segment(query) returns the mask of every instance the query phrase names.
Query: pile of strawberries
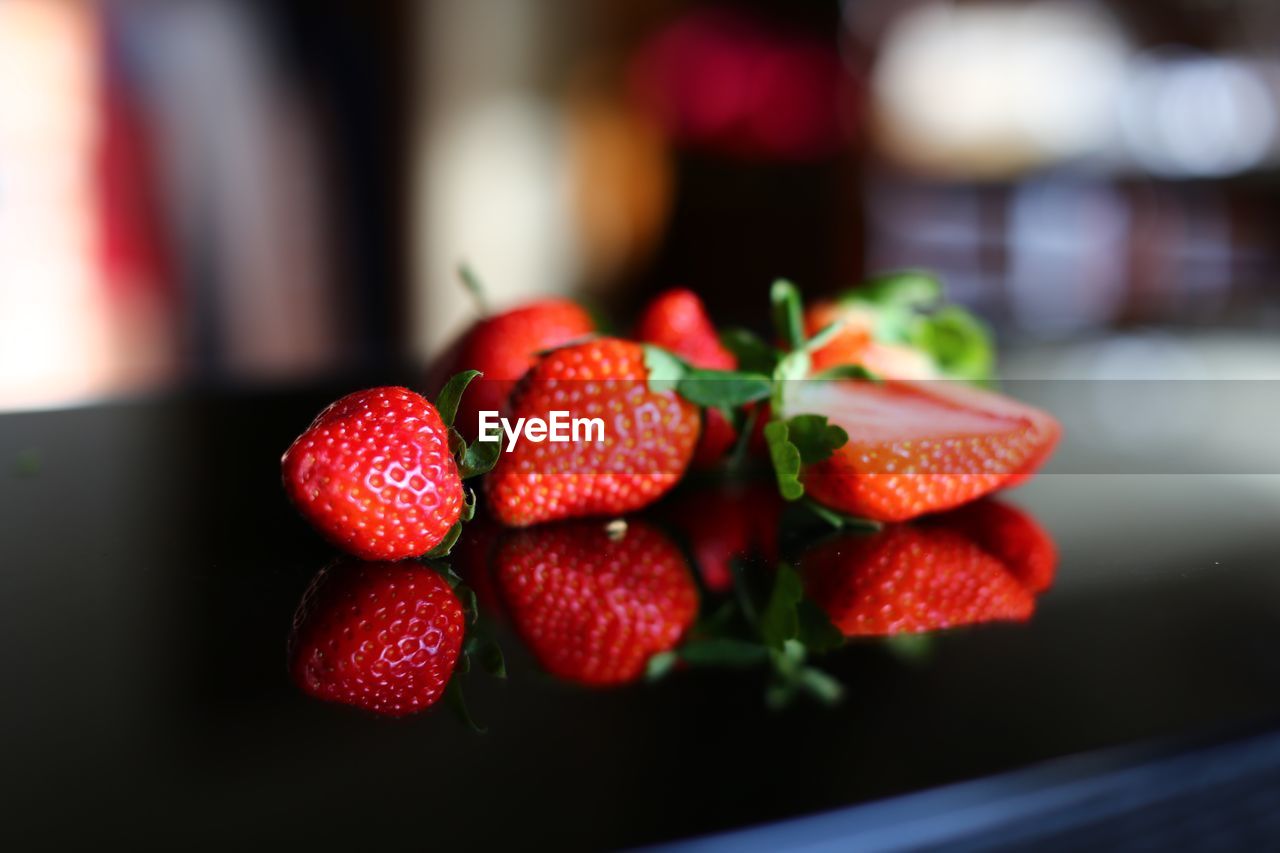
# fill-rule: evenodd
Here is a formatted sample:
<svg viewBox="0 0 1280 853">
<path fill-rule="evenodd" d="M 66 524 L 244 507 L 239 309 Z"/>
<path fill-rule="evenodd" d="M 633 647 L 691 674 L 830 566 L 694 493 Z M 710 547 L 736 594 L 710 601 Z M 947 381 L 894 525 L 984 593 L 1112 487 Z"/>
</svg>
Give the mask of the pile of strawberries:
<svg viewBox="0 0 1280 853">
<path fill-rule="evenodd" d="M 516 529 L 573 519 L 613 519 L 649 506 L 673 489 L 691 469 L 737 469 L 756 463 L 770 465 L 780 498 L 801 504 L 833 524 L 902 521 L 958 507 L 1030 478 L 1050 454 L 1061 432 L 1052 416 L 989 390 L 995 360 L 986 327 L 962 309 L 943 304 L 939 284 L 926 274 L 902 273 L 876 279 L 838 299 L 803 308 L 796 288 L 782 280 L 770 292 L 777 337 L 772 344 L 742 329 L 718 333 L 697 296 L 688 290 L 669 290 L 647 305 L 630 339 L 601 335 L 588 312 L 570 300 L 545 300 L 481 319 L 441 360 L 453 374 L 433 402 L 404 387 L 379 387 L 350 394 L 325 409 L 283 455 L 284 488 L 299 511 L 329 541 L 357 559 L 333 566 L 317 579 L 297 615 L 290 649 L 294 678 L 312 695 L 399 716 L 438 702 L 468 651 L 466 590 L 449 571 L 400 560 L 446 556 L 483 498 L 495 522 Z M 649 565 L 638 589 L 653 623 L 644 642 L 631 638 L 626 647 L 648 649 L 623 669 L 639 671 L 652 654 L 672 647 L 697 613 L 696 587 L 667 584 L 645 523 L 608 528 L 597 522 L 570 542 L 559 528 L 508 540 L 502 571 L 509 596 L 536 601 L 558 582 L 576 585 L 616 582 L 616 571 L 594 580 L 573 574 L 582 547 L 621 563 Z M 476 436 L 479 412 L 500 411 L 507 419 L 550 419 L 553 410 L 604 421 L 604 437 L 565 443 L 524 441 L 509 449 Z M 587 649 L 569 647 L 548 655 L 547 668 L 568 667 L 611 681 Z M 465 481 L 483 476 L 482 498 Z"/>
</svg>

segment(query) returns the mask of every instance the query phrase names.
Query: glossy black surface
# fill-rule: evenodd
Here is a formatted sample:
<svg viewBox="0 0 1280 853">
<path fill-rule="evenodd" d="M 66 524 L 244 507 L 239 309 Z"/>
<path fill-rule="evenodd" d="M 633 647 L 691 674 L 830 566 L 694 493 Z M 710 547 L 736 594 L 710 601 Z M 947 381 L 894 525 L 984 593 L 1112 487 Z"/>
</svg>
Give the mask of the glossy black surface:
<svg viewBox="0 0 1280 853">
<path fill-rule="evenodd" d="M 219 845 L 246 839 L 339 847 L 517 844 L 598 847 L 654 842 L 804 814 L 1010 769 L 1075 752 L 1194 732 L 1252 727 L 1280 712 L 1280 524 L 1280 477 L 1049 475 L 1009 496 L 1053 533 L 1062 556 L 1055 583 L 1029 623 L 976 626 L 938 636 L 929 659 L 910 663 L 872 640 L 843 649 L 822 663 L 848 686 L 847 700 L 835 710 L 804 703 L 777 714 L 764 709 L 760 673 L 683 671 L 658 684 L 594 692 L 541 675 L 509 632 L 501 635 L 512 671 L 508 681 L 471 677 L 468 700 L 490 734 L 473 736 L 442 708 L 396 722 L 309 700 L 290 683 L 284 649 L 293 611 L 309 579 L 333 554 L 288 507 L 278 482 L 278 455 L 339 388 L 302 392 L 192 398 L 0 417 L 0 478 L 2 675 L 6 700 L 0 708 L 7 830 L 29 840 L 99 842 L 113 837 Z"/>
</svg>

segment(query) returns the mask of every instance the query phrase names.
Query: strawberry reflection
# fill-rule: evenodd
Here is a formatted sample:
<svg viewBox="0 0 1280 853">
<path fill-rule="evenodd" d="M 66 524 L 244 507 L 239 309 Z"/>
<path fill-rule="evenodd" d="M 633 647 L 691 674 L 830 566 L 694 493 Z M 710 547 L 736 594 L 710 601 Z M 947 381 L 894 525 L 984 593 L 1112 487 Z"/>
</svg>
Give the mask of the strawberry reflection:
<svg viewBox="0 0 1280 853">
<path fill-rule="evenodd" d="M 876 534 L 845 533 L 817 544 L 803 553 L 799 561 L 806 592 L 846 637 L 877 636 L 924 632 L 992 621 L 1026 621 L 1035 609 L 1035 594 L 1050 586 L 1056 566 L 1056 549 L 1049 535 L 1030 516 L 1008 505 L 987 500 L 923 523 L 890 525 Z"/>
<path fill-rule="evenodd" d="M 749 482 L 707 485 L 681 490 L 660 507 L 661 517 L 685 540 L 706 590 L 717 593 L 727 592 L 733 585 L 732 563 L 736 560 L 759 559 L 772 564 L 778 557 L 778 527 L 783 503 L 773 482 Z"/>
<path fill-rule="evenodd" d="M 509 532 L 498 545 L 495 554 L 495 579 L 512 625 L 544 669 L 557 677 L 591 686 L 619 685 L 639 679 L 652 656 L 675 647 L 693 622 L 699 607 L 697 588 L 683 554 L 672 539 L 651 523 L 636 518 L 627 522 L 572 522 Z"/>
<path fill-rule="evenodd" d="M 442 697 L 461 654 L 465 627 L 464 608 L 446 578 L 432 568 L 416 563 L 381 563 L 342 558 L 320 572 L 312 582 L 297 611 L 289 644 L 290 670 L 294 681 L 305 693 L 317 699 L 351 705 L 383 716 L 403 716 L 433 705 Z"/>
</svg>

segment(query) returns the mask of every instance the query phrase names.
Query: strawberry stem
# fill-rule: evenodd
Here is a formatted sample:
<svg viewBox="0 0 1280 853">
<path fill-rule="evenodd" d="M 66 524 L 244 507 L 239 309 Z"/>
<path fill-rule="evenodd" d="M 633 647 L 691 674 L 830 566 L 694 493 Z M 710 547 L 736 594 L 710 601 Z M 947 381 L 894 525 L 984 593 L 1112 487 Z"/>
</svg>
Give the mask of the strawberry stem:
<svg viewBox="0 0 1280 853">
<path fill-rule="evenodd" d="M 463 286 L 471 296 L 476 305 L 478 312 L 483 316 L 489 316 L 492 312 L 485 288 L 482 282 L 469 264 L 462 262 L 458 268 L 458 274 Z"/>
</svg>

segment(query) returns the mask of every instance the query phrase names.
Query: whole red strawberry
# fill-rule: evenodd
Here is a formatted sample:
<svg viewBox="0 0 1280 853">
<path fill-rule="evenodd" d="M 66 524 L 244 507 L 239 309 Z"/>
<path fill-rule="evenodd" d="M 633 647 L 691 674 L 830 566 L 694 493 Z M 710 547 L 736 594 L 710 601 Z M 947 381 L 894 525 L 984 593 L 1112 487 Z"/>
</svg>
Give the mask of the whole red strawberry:
<svg viewBox="0 0 1280 853">
<path fill-rule="evenodd" d="M 795 381 L 785 386 L 787 412 L 823 415 L 849 435 L 848 442 L 822 461 L 806 466 L 801 476 L 807 493 L 822 504 L 845 513 L 885 521 L 899 521 L 956 507 L 1009 485 L 1040 466 L 1051 453 L 1060 435 L 1060 427 L 1051 415 L 1002 395 L 954 382 Z"/>
<path fill-rule="evenodd" d="M 515 388 L 509 406 L 508 419 L 537 418 L 549 421 L 553 411 L 566 412 L 565 419 L 597 418 L 603 421 L 603 438 L 563 442 L 520 440 L 510 452 L 504 450 L 485 485 L 494 517 L 509 527 L 577 517 L 621 514 L 645 507 L 675 486 L 688 467 L 699 433 L 698 408 L 671 391 L 650 391 L 642 345 L 617 339 L 600 338 L 548 352 Z"/>
<path fill-rule="evenodd" d="M 441 376 L 471 369 L 481 371 L 482 377 L 472 385 L 459 407 L 456 425 L 462 435 L 472 439 L 477 434 L 478 412 L 483 411 L 504 411 L 513 386 L 536 362 L 539 353 L 587 336 L 595 331 L 594 321 L 582 307 L 567 299 L 547 299 L 480 319 L 467 333 L 447 360 L 451 367 Z"/>
<path fill-rule="evenodd" d="M 337 546 L 364 559 L 394 560 L 422 555 L 440 543 L 462 514 L 464 498 L 460 475 L 450 449 L 447 429 L 435 407 L 421 396 L 403 387 L 381 387 L 350 394 L 325 409 L 285 453 L 282 462 L 284 488 L 305 519 Z"/>
<path fill-rule="evenodd" d="M 447 581 L 434 570 L 418 564 L 368 563 L 344 559 L 321 572 L 309 587 L 295 615 L 290 644 L 290 668 L 294 681 L 309 695 L 322 700 L 346 704 L 383 715 L 402 716 L 427 708 L 441 698 L 457 663 L 464 636 L 465 611 Z"/>
<path fill-rule="evenodd" d="M 700 298 L 688 289 L 673 289 L 660 294 L 650 302 L 641 316 L 636 333 L 639 340 L 662 347 L 681 357 L 694 367 L 718 370 L 733 370 L 738 366 L 736 357 L 723 346 Z M 704 417 L 703 431 L 695 452 L 694 467 L 705 468 L 715 465 L 736 441 L 736 431 L 722 413 L 714 409 L 706 409 Z"/>
<path fill-rule="evenodd" d="M 1034 595 L 1009 572 L 1003 563 L 964 535 L 946 528 L 893 525 L 876 534 L 846 534 L 826 541 L 804 554 L 800 562 L 808 596 L 825 611 L 835 626 L 846 636 L 878 636 L 929 631 L 989 621 L 1029 619 L 1034 609 Z"/>
<path fill-rule="evenodd" d="M 680 356 L 697 368 L 729 370 L 737 366 L 736 357 L 721 344 L 715 328 L 707 314 L 702 300 L 692 291 L 685 289 L 673 289 L 661 293 L 648 304 L 637 325 L 637 337 L 642 341 L 660 346 Z"/>
<path fill-rule="evenodd" d="M 641 677 L 651 656 L 674 648 L 694 620 L 698 609 L 698 591 L 678 546 L 654 526 L 636 519 L 624 525 L 579 521 L 510 533 L 499 546 L 496 559 L 497 581 L 515 628 L 542 666 L 555 676 L 592 686 L 620 685 Z"/>
</svg>

